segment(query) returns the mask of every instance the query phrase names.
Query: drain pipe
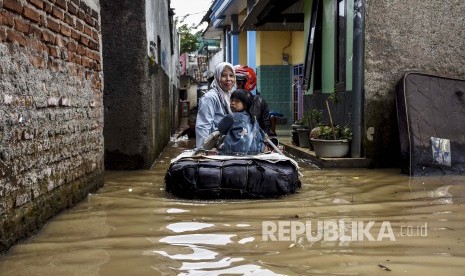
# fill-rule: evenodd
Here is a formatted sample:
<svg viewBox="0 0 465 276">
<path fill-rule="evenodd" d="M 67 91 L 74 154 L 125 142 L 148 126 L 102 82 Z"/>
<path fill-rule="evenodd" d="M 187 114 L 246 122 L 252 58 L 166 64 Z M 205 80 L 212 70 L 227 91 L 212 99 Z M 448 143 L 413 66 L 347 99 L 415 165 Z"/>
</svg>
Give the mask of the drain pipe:
<svg viewBox="0 0 465 276">
<path fill-rule="evenodd" d="M 356 158 L 360 158 L 362 155 L 362 151 L 361 147 L 362 143 L 363 121 L 364 95 L 364 41 L 365 5 L 364 0 L 356 0 L 354 4 L 354 29 L 353 52 L 353 92 L 352 129 L 353 135 L 351 145 L 351 157 Z"/>
</svg>

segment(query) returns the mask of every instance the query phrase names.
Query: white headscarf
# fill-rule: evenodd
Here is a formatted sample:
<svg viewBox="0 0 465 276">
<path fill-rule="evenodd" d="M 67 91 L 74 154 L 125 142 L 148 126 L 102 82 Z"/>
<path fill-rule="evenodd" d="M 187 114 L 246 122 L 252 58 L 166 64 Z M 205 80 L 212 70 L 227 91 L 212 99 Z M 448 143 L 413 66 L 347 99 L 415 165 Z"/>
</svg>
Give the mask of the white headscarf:
<svg viewBox="0 0 465 276">
<path fill-rule="evenodd" d="M 230 97 L 232 93 L 232 92 L 236 90 L 236 85 L 234 79 L 234 84 L 231 90 L 227 91 L 223 90 L 224 89 L 220 86 L 220 82 L 221 76 L 225 68 L 228 67 L 233 73 L 235 76 L 235 70 L 232 64 L 227 62 L 221 62 L 215 67 L 214 78 L 214 79 L 211 85 L 211 88 L 215 90 L 218 94 L 221 102 L 228 114 L 232 113 L 230 107 Z"/>
</svg>

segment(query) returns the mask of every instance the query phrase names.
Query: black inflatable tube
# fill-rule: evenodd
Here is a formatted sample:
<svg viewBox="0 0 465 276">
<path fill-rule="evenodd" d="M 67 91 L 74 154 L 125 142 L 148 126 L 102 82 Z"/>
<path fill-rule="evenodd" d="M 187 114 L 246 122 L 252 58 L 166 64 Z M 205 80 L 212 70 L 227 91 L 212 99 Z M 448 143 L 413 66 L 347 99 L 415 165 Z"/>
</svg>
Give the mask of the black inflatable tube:
<svg viewBox="0 0 465 276">
<path fill-rule="evenodd" d="M 236 198 L 273 198 L 295 193 L 301 186 L 298 174 L 298 170 L 294 164 L 287 160 L 275 162 L 269 162 L 264 160 L 250 159 L 210 160 L 201 160 L 181 159 L 171 164 L 165 176 L 166 191 L 170 192 L 182 198 L 213 199 Z"/>
</svg>

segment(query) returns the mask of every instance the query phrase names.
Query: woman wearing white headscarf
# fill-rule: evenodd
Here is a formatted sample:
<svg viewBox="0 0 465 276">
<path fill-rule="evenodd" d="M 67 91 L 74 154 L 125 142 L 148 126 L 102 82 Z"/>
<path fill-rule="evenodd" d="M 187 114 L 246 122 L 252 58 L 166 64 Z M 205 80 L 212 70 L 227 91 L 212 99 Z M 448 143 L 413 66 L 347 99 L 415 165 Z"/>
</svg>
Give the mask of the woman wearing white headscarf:
<svg viewBox="0 0 465 276">
<path fill-rule="evenodd" d="M 235 72 L 233 65 L 226 62 L 220 62 L 215 68 L 214 79 L 211 85 L 211 89 L 203 96 L 200 99 L 198 112 L 196 122 L 196 147 L 201 148 L 206 137 L 218 129 L 218 124 L 224 116 L 231 113 L 230 104 L 230 96 L 236 87 Z"/>
</svg>

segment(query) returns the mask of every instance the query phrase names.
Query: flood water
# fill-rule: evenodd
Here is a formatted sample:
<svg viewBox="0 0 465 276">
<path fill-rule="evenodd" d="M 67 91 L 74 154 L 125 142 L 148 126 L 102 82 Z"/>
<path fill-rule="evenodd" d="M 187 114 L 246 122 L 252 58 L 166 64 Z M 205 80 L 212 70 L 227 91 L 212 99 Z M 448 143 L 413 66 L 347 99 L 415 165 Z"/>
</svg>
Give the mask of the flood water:
<svg viewBox="0 0 465 276">
<path fill-rule="evenodd" d="M 278 199 L 256 200 L 182 200 L 164 191 L 164 176 L 171 159 L 184 149 L 194 145 L 191 141 L 171 144 L 159 158 L 151 171 L 106 172 L 104 187 L 73 208 L 64 212 L 53 219 L 35 236 L 17 245 L 0 258 L 0 275 L 269 275 L 465 275 L 465 177 L 424 177 L 412 178 L 400 174 L 398 169 L 375 170 L 361 169 L 341 170 L 317 169 L 301 159 L 302 187 L 299 193 Z"/>
</svg>

